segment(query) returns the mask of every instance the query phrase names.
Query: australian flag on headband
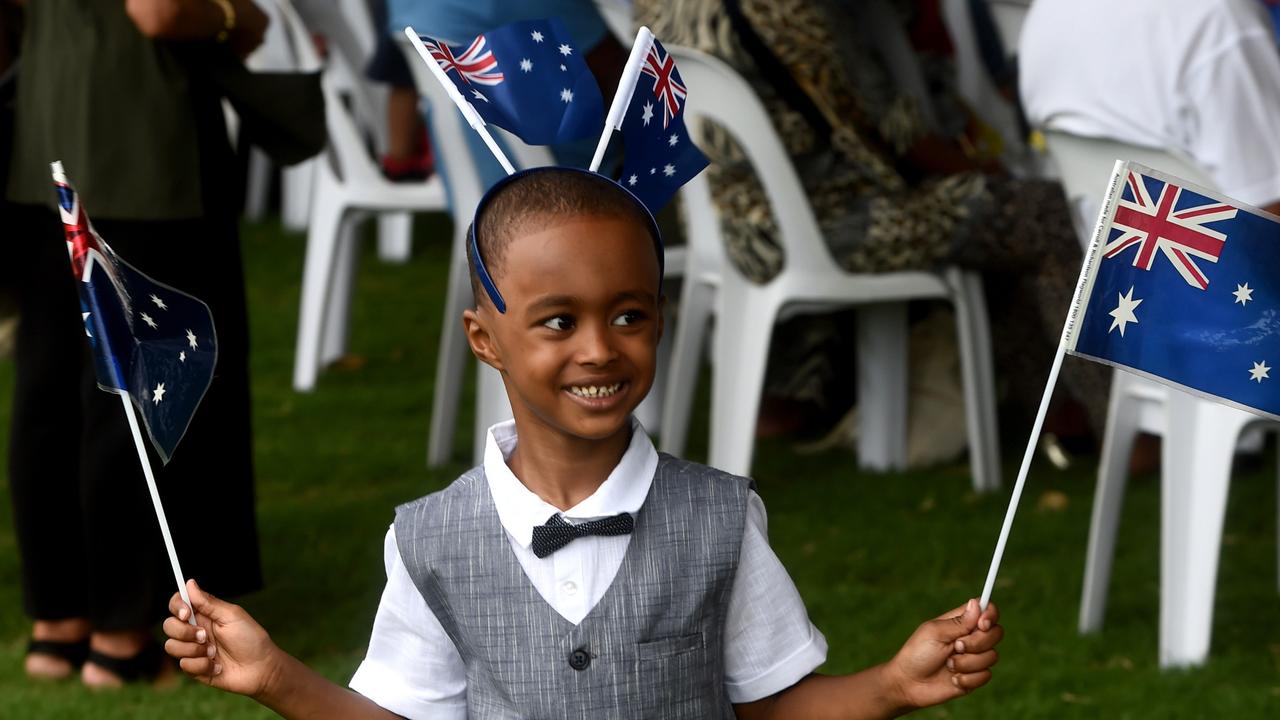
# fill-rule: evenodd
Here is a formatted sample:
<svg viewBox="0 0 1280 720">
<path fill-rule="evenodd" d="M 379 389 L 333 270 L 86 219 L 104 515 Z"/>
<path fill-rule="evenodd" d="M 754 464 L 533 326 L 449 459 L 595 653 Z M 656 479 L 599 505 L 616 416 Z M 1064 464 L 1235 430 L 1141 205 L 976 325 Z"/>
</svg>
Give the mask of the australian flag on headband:
<svg viewBox="0 0 1280 720">
<path fill-rule="evenodd" d="M 1280 219 L 1207 190 L 1132 163 L 1118 164 L 1108 202 L 1082 275 L 1081 306 L 1073 312 L 1066 349 L 1075 354 L 1130 369 L 1140 374 L 1272 418 L 1280 419 L 1280 308 Z"/>
<path fill-rule="evenodd" d="M 148 433 L 162 460 L 167 463 L 187 428 L 212 379 L 217 355 L 217 343 L 210 309 L 198 299 L 150 279 L 119 258 L 94 231 L 75 191 L 62 174 L 60 163 L 54 163 L 54 177 L 71 265 L 79 292 L 85 331 L 92 348 L 99 388 L 112 393 L 127 393 L 139 410 Z"/>
<path fill-rule="evenodd" d="M 633 193 L 655 214 L 668 202 L 675 192 L 708 165 L 708 160 L 693 143 L 684 122 L 683 111 L 687 90 L 676 68 L 674 60 L 655 38 L 647 55 L 621 126 L 625 147 L 625 157 L 619 182 Z"/>
<path fill-rule="evenodd" d="M 485 33 L 466 45 L 449 45 L 424 35 L 418 36 L 449 78 L 485 121 L 508 130 L 529 144 L 538 145 L 557 144 L 598 134 L 603 123 L 603 101 L 597 82 L 584 61 L 585 48 L 577 47 L 561 21 L 553 19 L 516 22 Z"/>
</svg>

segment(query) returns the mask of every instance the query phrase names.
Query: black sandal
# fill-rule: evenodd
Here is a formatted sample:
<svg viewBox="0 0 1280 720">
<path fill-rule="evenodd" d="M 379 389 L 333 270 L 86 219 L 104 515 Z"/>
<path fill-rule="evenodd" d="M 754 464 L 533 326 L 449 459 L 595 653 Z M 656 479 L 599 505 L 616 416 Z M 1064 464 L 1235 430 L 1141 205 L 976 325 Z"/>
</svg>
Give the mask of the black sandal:
<svg viewBox="0 0 1280 720">
<path fill-rule="evenodd" d="M 149 641 L 139 652 L 128 658 L 112 657 L 90 649 L 87 654 L 87 661 L 92 663 L 115 675 L 124 683 L 151 682 L 158 678 L 165 668 L 168 661 L 167 656 L 159 645 Z"/>
<path fill-rule="evenodd" d="M 26 655 L 36 654 L 43 655 L 63 660 L 69 663 L 73 669 L 79 669 L 84 663 L 89 655 L 89 640 L 87 638 L 77 641 L 59 641 L 30 639 L 27 646 Z"/>
</svg>

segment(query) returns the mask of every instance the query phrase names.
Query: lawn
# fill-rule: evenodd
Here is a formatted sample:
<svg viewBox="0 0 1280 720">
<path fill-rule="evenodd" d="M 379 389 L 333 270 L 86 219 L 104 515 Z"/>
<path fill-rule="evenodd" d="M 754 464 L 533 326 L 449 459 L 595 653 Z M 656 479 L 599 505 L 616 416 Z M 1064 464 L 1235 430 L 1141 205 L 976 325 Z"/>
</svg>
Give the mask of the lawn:
<svg viewBox="0 0 1280 720">
<path fill-rule="evenodd" d="M 254 414 L 260 527 L 268 588 L 242 600 L 280 644 L 337 682 L 345 682 L 360 660 L 382 584 L 382 539 L 396 504 L 440 488 L 465 468 L 470 432 L 460 433 L 452 466 L 426 470 L 425 446 L 447 256 L 442 227 L 421 227 L 413 261 L 403 266 L 381 265 L 366 246 L 357 285 L 351 347 L 361 360 L 325 372 L 313 394 L 295 394 L 290 384 L 303 240 L 271 223 L 246 225 L 244 235 L 253 334 Z M 1089 458 L 1065 473 L 1040 463 L 1034 467 L 996 591 L 1008 632 L 994 682 L 978 693 L 920 716 L 955 718 L 1171 718 L 1280 716 L 1280 598 L 1277 594 L 1275 460 L 1271 450 L 1263 461 L 1235 473 L 1226 525 L 1210 660 L 1199 670 L 1163 673 L 1157 667 L 1159 487 L 1155 476 L 1134 479 L 1124 508 L 1107 627 L 1097 636 L 1081 637 L 1074 631 L 1094 480 Z M 848 672 L 888 658 L 918 623 L 979 593 L 1010 492 L 974 495 L 963 463 L 908 474 L 860 473 L 848 453 L 801 456 L 783 443 L 762 444 L 755 473 L 770 514 L 770 537 L 832 647 L 826 672 Z M 253 718 L 269 716 L 252 702 L 189 683 L 165 692 L 136 689 L 90 695 L 77 684 L 31 685 L 20 670 L 28 623 L 21 613 L 8 492 L 0 494 L 0 718 Z M 1010 485 L 1026 427 L 1009 423 L 1006 432 L 1005 485 Z M 0 360 L 0 435 L 7 437 L 12 362 Z M 705 390 L 695 420 L 695 436 L 705 439 Z M 466 390 L 459 428 L 470 429 L 470 390 Z M 1067 503 L 1039 503 L 1050 492 L 1064 494 Z M 701 457 L 706 442 L 693 442 L 692 458 Z"/>
</svg>

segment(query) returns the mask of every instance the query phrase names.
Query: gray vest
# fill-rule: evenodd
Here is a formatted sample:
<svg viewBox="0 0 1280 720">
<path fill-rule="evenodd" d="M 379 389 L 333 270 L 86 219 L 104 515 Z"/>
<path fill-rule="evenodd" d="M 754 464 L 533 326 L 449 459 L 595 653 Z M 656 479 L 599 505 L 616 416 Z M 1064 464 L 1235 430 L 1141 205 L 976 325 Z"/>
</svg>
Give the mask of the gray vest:
<svg viewBox="0 0 1280 720">
<path fill-rule="evenodd" d="M 395 525 L 399 551 L 411 578 L 457 648 L 467 668 L 468 717 L 475 719 L 650 718 L 701 720 L 734 717 L 724 686 L 724 628 L 729 596 L 737 568 L 751 481 L 662 454 L 619 572 L 597 605 L 576 627 L 556 612 L 536 591 L 514 555 L 495 508 L 482 467 L 470 470 L 446 489 L 397 508 Z"/>
</svg>

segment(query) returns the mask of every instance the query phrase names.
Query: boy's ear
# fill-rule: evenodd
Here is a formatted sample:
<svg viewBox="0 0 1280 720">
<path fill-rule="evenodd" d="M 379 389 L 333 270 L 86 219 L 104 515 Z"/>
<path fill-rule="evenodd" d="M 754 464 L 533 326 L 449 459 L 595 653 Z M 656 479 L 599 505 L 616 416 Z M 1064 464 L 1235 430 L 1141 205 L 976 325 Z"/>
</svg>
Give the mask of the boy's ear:
<svg viewBox="0 0 1280 720">
<path fill-rule="evenodd" d="M 488 308 L 477 307 L 466 309 L 463 314 L 462 320 L 466 337 L 473 353 L 479 360 L 501 372 L 506 371 L 491 330 L 492 310 Z"/>
</svg>

